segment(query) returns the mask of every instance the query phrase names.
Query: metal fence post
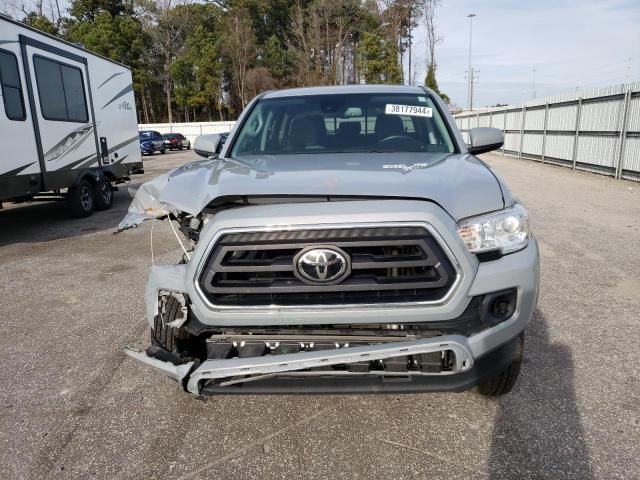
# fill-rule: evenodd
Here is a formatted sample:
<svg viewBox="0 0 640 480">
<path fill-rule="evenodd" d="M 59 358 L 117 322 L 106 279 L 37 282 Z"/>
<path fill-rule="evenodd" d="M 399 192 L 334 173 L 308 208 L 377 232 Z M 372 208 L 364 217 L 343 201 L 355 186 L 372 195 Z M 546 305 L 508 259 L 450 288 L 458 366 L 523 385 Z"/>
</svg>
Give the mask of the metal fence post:
<svg viewBox="0 0 640 480">
<path fill-rule="evenodd" d="M 620 179 L 622 174 L 623 169 L 624 153 L 624 149 L 626 141 L 627 127 L 628 114 L 631 96 L 631 89 L 629 86 L 625 94 L 621 129 L 620 127 L 619 146 L 617 164 L 615 174 L 613 178 Z"/>
<path fill-rule="evenodd" d="M 580 126 L 582 103 L 582 96 L 578 100 L 575 129 L 574 145 L 572 159 L 572 168 L 574 171 L 576 167 L 577 157 L 578 143 L 580 131 Z"/>
<path fill-rule="evenodd" d="M 489 113 L 489 127 L 492 127 L 492 115 L 493 111 L 490 110 Z"/>
<path fill-rule="evenodd" d="M 522 158 L 523 142 L 524 133 L 525 125 L 526 111 L 526 107 L 527 106 L 523 105 L 522 110 L 522 117 L 520 133 L 520 142 L 518 154 L 518 158 Z"/>
<path fill-rule="evenodd" d="M 543 126 L 543 134 L 541 152 L 541 163 L 544 164 L 546 149 L 547 130 L 548 120 L 549 104 L 550 103 L 546 102 L 545 109 L 544 121 Z"/>
<path fill-rule="evenodd" d="M 507 119 L 507 117 L 508 111 L 506 106 L 504 110 L 503 127 L 503 136 L 506 142 Z M 505 150 L 505 144 L 503 143 L 502 153 L 504 157 L 506 155 Z"/>
</svg>

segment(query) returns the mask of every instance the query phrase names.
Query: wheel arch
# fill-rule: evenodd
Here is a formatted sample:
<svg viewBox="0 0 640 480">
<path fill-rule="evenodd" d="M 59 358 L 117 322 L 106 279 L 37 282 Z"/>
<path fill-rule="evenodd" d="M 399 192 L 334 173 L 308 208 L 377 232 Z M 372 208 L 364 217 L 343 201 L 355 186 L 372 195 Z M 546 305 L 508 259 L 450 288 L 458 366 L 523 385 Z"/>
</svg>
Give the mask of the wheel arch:
<svg viewBox="0 0 640 480">
<path fill-rule="evenodd" d="M 74 187 L 78 185 L 81 181 L 87 179 L 93 186 L 97 183 L 102 175 L 98 169 L 84 169 L 79 172 L 71 186 Z"/>
</svg>

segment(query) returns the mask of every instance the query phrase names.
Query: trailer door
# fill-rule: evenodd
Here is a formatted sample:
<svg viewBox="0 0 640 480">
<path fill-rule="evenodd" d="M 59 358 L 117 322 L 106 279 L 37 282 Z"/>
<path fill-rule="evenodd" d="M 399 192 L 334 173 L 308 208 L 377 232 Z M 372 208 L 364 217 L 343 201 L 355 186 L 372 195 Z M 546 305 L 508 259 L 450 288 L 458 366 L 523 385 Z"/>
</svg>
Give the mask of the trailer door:
<svg viewBox="0 0 640 480">
<path fill-rule="evenodd" d="M 7 141 L 2 142 L 2 154 L 0 154 L 0 199 L 12 198 L 30 195 L 40 190 L 40 168 L 33 129 L 28 113 L 25 90 L 25 78 L 22 74 L 20 51 L 18 43 L 8 43 L 0 47 L 0 136 Z"/>
<path fill-rule="evenodd" d="M 36 134 L 45 189 L 50 190 L 68 187 L 74 183 L 82 169 L 100 166 L 97 137 L 86 58 L 71 52 L 26 37 L 20 36 L 23 53 L 27 60 L 30 83 L 29 94 L 32 100 L 32 112 Z"/>
</svg>

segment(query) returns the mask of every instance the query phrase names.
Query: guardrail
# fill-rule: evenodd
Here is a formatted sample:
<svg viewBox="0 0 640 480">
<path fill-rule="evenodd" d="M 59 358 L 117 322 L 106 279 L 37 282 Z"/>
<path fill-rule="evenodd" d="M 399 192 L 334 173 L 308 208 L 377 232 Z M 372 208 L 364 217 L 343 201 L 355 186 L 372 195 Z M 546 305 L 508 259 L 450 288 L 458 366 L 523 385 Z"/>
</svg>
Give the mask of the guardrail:
<svg viewBox="0 0 640 480">
<path fill-rule="evenodd" d="M 479 126 L 494 127 L 503 130 L 505 137 L 503 153 L 569 167 L 575 170 L 586 170 L 619 178 L 640 181 L 640 82 L 569 93 L 562 95 L 529 101 L 520 106 L 494 107 L 477 111 L 465 112 L 455 115 L 457 125 L 466 141 L 469 129 Z"/>
<path fill-rule="evenodd" d="M 230 132 L 236 121 L 218 121 L 216 122 L 202 122 L 180 123 L 164 123 L 142 124 L 138 125 L 139 130 L 154 130 L 163 133 L 181 133 L 190 140 L 192 144 L 197 136 L 204 134 L 221 133 Z"/>
</svg>

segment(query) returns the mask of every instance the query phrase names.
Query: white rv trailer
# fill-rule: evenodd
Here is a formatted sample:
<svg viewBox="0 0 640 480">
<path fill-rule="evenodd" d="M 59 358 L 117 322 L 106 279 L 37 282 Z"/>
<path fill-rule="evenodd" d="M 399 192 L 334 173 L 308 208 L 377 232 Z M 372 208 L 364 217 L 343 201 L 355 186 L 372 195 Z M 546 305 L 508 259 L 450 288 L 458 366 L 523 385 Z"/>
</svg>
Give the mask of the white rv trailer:
<svg viewBox="0 0 640 480">
<path fill-rule="evenodd" d="M 82 217 L 90 215 L 94 209 L 108 209 L 113 201 L 113 185 L 127 180 L 131 174 L 142 172 L 142 165 L 131 71 L 128 67 L 93 53 L 4 16 L 0 15 L 0 157 L 0 208 L 2 201 L 21 201 L 42 198 L 67 198 L 72 214 Z"/>
</svg>

